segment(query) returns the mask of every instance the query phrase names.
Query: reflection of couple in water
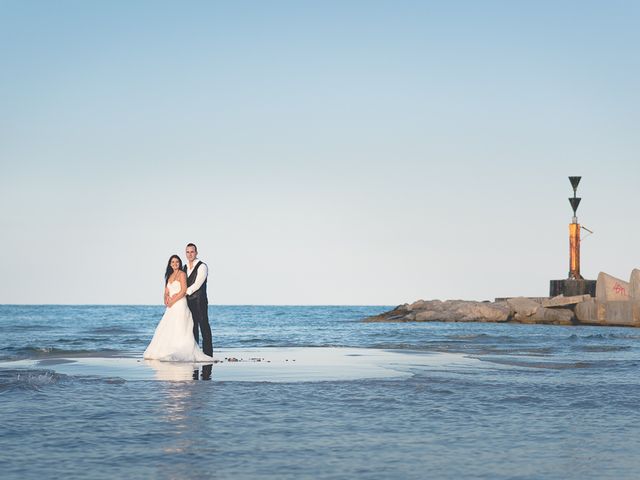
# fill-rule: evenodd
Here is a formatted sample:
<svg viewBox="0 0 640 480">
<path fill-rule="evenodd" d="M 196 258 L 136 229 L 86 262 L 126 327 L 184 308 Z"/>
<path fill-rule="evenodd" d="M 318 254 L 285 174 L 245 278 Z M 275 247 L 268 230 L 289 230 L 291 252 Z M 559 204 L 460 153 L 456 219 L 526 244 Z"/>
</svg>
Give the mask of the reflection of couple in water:
<svg viewBox="0 0 640 480">
<path fill-rule="evenodd" d="M 144 359 L 173 362 L 210 363 L 202 368 L 202 379 L 211 378 L 211 364 L 214 360 L 212 356 L 212 336 L 208 318 L 207 280 L 208 272 L 207 265 L 197 258 L 197 247 L 191 243 L 186 248 L 187 263 L 183 266 L 182 261 L 178 255 L 172 255 L 169 260 L 165 275 L 164 302 L 167 308 L 155 331 L 154 336 L 143 355 Z M 202 335 L 202 351 L 198 344 L 200 331 Z M 199 370 L 194 370 L 193 378 L 199 378 Z"/>
</svg>

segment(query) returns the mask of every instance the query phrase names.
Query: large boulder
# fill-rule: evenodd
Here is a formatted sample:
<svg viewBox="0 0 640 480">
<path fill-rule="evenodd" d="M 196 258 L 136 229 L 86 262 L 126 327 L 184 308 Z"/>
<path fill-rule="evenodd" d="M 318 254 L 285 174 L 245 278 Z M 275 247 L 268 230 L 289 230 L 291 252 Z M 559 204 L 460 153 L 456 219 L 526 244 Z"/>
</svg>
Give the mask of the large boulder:
<svg viewBox="0 0 640 480">
<path fill-rule="evenodd" d="M 510 319 L 511 308 L 504 302 L 494 302 L 496 303 L 456 300 L 443 301 L 437 300 L 428 301 L 420 300 L 409 305 L 402 305 L 391 311 L 365 319 L 366 322 L 407 322 L 411 321 L 420 322 L 431 322 L 435 321 L 448 322 L 504 322 Z"/>
<path fill-rule="evenodd" d="M 408 310 L 409 304 L 398 305 L 395 309 L 370 317 L 368 317 L 363 321 L 370 322 L 398 322 L 409 321 L 407 317 L 412 313 Z"/>
<path fill-rule="evenodd" d="M 459 321 L 499 322 L 506 322 L 510 317 L 510 307 L 504 302 L 488 303 L 490 302 L 460 302 L 456 307 L 457 314 L 461 316 Z"/>
<path fill-rule="evenodd" d="M 508 298 L 507 302 L 512 311 L 512 317 L 513 321 L 518 323 L 539 324 L 549 324 L 570 325 L 576 322 L 572 310 L 563 308 L 545 308 L 540 303 L 525 297 Z"/>
<path fill-rule="evenodd" d="M 540 307 L 535 313 L 527 318 L 531 323 L 542 324 L 571 325 L 575 323 L 575 317 L 572 310 L 563 308 L 550 308 Z"/>
<path fill-rule="evenodd" d="M 407 310 L 410 311 L 423 310 L 430 302 L 420 299 L 406 306 Z M 439 302 L 439 300 L 434 300 L 434 302 Z"/>
<path fill-rule="evenodd" d="M 525 297 L 516 297 L 507 299 L 507 303 L 510 308 L 515 320 L 526 318 L 532 316 L 538 309 L 542 307 L 540 303 Z"/>
<path fill-rule="evenodd" d="M 596 288 L 596 299 L 599 302 L 614 301 L 620 301 L 629 300 L 630 284 L 622 280 L 602 272 L 600 272 L 597 279 Z"/>
</svg>

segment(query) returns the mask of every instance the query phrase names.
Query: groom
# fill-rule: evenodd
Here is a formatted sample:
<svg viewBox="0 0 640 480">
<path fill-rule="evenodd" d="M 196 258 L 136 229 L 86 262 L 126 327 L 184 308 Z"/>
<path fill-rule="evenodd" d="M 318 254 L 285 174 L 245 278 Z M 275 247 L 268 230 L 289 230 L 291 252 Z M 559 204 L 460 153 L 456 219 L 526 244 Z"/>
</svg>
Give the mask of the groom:
<svg viewBox="0 0 640 480">
<path fill-rule="evenodd" d="M 199 329 L 202 333 L 202 346 L 203 352 L 207 355 L 212 356 L 212 335 L 208 317 L 207 281 L 208 269 L 206 264 L 197 259 L 197 248 L 195 244 L 189 243 L 186 247 L 185 253 L 187 258 L 187 261 L 183 268 L 187 276 L 187 286 L 186 295 L 188 306 L 192 314 L 194 323 L 193 331 L 196 343 L 199 341 Z"/>
</svg>

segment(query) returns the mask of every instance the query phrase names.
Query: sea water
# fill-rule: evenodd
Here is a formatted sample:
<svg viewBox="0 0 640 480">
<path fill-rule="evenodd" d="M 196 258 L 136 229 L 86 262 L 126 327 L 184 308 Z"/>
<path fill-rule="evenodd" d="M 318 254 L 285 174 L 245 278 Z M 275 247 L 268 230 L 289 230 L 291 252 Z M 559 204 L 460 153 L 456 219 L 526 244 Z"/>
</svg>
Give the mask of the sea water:
<svg viewBox="0 0 640 480">
<path fill-rule="evenodd" d="M 103 367 L 98 374 L 71 373 L 63 367 L 76 359 L 101 359 L 138 362 L 164 310 L 159 306 L 7 306 L 0 306 L 0 477 L 13 479 L 68 478 L 202 478 L 339 479 L 436 478 L 531 479 L 638 478 L 640 474 L 640 329 L 468 323 L 362 323 L 360 319 L 389 309 L 385 307 L 210 306 L 215 351 L 226 358 L 254 348 L 262 352 L 313 351 L 356 349 L 362 352 L 388 352 L 411 359 L 394 375 L 372 378 L 353 376 L 331 380 L 291 367 L 292 381 L 274 381 L 254 375 L 251 380 L 217 378 L 216 373 L 228 364 L 214 365 L 210 381 L 139 378 Z M 431 361 L 445 353 L 467 361 L 450 364 Z M 328 367 L 342 374 L 340 364 Z"/>
</svg>

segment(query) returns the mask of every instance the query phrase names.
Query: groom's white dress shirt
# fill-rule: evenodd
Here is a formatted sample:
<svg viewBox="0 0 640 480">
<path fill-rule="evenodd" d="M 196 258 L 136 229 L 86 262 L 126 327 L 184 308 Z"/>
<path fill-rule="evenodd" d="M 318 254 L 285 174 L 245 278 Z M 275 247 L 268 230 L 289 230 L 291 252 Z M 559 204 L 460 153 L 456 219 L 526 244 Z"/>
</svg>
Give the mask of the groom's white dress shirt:
<svg viewBox="0 0 640 480">
<path fill-rule="evenodd" d="M 186 292 L 187 296 L 192 294 L 200 288 L 206 279 L 208 275 L 208 267 L 203 261 L 202 264 L 198 270 L 196 276 L 194 284 L 187 288 Z M 193 268 L 189 268 L 189 264 L 187 261 L 187 276 L 190 276 L 193 271 Z M 195 267 L 200 261 L 197 257 L 193 262 L 193 267 Z"/>
</svg>

